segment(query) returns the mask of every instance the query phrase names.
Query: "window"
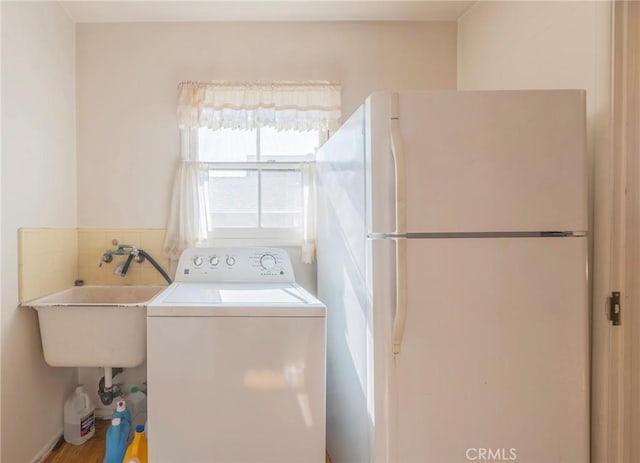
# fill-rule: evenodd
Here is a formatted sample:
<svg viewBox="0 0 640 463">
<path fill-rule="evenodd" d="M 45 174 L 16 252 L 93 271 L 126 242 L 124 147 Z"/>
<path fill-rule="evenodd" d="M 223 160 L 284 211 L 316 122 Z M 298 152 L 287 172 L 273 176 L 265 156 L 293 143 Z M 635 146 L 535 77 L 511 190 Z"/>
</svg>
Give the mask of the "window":
<svg viewBox="0 0 640 463">
<path fill-rule="evenodd" d="M 272 238 L 300 241 L 302 262 L 312 263 L 315 255 L 315 188 L 311 161 L 316 147 L 326 138 L 326 133 L 339 127 L 341 112 L 341 89 L 339 84 L 325 81 L 277 82 L 182 81 L 178 86 L 177 117 L 181 134 L 180 153 L 181 161 L 177 167 L 170 205 L 164 251 L 170 259 L 177 260 L 185 248 L 201 245 L 211 238 Z"/>
<path fill-rule="evenodd" d="M 278 130 L 269 126 L 250 129 L 235 129 L 223 128 L 214 131 L 208 128 L 195 129 L 194 143 L 200 160 L 208 164 L 208 180 L 206 190 L 209 232 L 212 237 L 223 238 L 274 238 L 299 241 L 302 237 L 303 215 L 304 213 L 302 164 L 313 160 L 315 150 L 321 142 L 321 132 L 317 130 L 302 131 L 294 130 Z"/>
</svg>

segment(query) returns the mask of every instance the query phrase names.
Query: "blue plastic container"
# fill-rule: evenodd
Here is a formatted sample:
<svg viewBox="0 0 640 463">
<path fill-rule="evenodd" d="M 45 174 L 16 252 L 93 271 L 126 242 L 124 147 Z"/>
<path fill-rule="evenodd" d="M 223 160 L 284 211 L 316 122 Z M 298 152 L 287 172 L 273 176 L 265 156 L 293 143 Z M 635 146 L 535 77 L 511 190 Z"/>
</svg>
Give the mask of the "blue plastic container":
<svg viewBox="0 0 640 463">
<path fill-rule="evenodd" d="M 127 421 L 120 418 L 113 418 L 110 426 L 107 431 L 106 438 L 106 451 L 104 463 L 122 463 L 128 446 L 128 441 L 131 428 L 129 423 Z"/>
<path fill-rule="evenodd" d="M 127 445 L 131 442 L 133 438 L 133 431 L 132 420 L 130 412 L 126 406 L 126 402 L 123 400 L 119 400 L 115 409 L 112 415 L 112 419 L 115 418 L 120 418 L 122 422 L 126 421 L 128 423 L 129 433 L 127 439 Z"/>
</svg>

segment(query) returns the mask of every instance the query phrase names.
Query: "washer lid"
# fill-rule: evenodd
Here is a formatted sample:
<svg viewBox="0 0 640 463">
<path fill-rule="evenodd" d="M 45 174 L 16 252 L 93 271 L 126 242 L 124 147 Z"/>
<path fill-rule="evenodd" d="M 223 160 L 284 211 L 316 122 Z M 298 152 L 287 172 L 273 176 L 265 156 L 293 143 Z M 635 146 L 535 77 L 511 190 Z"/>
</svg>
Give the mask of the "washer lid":
<svg viewBox="0 0 640 463">
<path fill-rule="evenodd" d="M 217 284 L 203 283 L 178 283 L 173 284 L 157 297 L 147 307 L 147 316 L 325 316 L 325 308 L 318 300 L 298 285 L 294 284 L 265 284 L 261 285 L 241 283 L 221 283 Z"/>
<path fill-rule="evenodd" d="M 235 304 L 251 305 L 260 304 L 308 304 L 312 302 L 295 286 L 289 285 L 282 287 L 258 287 L 240 284 L 236 285 L 227 285 L 213 286 L 205 284 L 181 284 L 174 287 L 173 291 L 168 292 L 163 300 L 164 304 L 178 303 L 203 304 L 220 304 L 224 305 Z"/>
</svg>

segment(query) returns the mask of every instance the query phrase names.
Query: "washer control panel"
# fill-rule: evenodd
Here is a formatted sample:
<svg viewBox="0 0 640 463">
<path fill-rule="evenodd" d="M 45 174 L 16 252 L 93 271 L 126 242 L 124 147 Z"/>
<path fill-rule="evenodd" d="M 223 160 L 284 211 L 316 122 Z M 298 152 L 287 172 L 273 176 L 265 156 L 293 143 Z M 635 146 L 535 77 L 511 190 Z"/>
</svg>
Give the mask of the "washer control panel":
<svg viewBox="0 0 640 463">
<path fill-rule="evenodd" d="M 295 279 L 289 255 L 285 250 L 277 248 L 259 247 L 239 247 L 219 248 L 190 248 L 185 250 L 180 257 L 176 273 L 175 281 L 190 282 L 229 282 L 294 283 Z"/>
</svg>

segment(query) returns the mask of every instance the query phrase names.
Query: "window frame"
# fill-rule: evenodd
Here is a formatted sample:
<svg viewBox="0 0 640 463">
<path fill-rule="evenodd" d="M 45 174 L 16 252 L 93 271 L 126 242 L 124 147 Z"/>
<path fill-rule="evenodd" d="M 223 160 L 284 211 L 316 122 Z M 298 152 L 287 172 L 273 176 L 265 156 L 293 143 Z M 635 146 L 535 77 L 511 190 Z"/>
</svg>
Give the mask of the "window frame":
<svg viewBox="0 0 640 463">
<path fill-rule="evenodd" d="M 315 152 L 306 155 L 294 156 L 281 156 L 282 160 L 274 158 L 264 161 L 260 159 L 261 152 L 260 145 L 260 131 L 262 127 L 256 127 L 256 161 L 231 162 L 219 161 L 197 161 L 206 168 L 209 183 L 211 172 L 216 170 L 257 171 L 258 177 L 258 189 L 257 193 L 258 207 L 257 211 L 258 219 L 258 227 L 214 227 L 208 226 L 208 240 L 211 245 L 217 240 L 237 240 L 241 242 L 245 240 L 260 241 L 282 244 L 297 244 L 303 241 L 303 227 L 262 227 L 262 172 L 267 171 L 298 171 L 302 176 L 302 166 L 306 163 L 315 163 Z M 187 130 L 187 145 L 196 158 L 199 158 L 198 131 L 207 127 L 200 127 Z M 318 130 L 318 148 L 329 138 L 329 131 Z M 206 196 L 207 206 L 209 199 L 208 192 Z M 305 206 L 303 202 L 303 210 Z"/>
</svg>

